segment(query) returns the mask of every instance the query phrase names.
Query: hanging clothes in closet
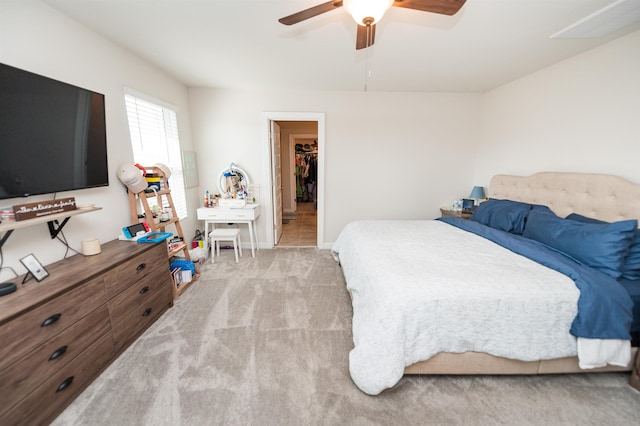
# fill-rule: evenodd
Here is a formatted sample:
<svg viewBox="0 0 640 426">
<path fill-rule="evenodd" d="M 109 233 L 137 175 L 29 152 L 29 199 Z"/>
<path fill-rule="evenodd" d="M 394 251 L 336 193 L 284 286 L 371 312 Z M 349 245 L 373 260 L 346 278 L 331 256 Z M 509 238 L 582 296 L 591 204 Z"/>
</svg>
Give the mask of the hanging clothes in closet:
<svg viewBox="0 0 640 426">
<path fill-rule="evenodd" d="M 296 168 L 296 194 L 298 202 L 315 202 L 317 193 L 316 182 L 317 184 L 317 145 L 315 149 L 308 144 L 296 144 L 296 152 L 295 156 Z"/>
</svg>

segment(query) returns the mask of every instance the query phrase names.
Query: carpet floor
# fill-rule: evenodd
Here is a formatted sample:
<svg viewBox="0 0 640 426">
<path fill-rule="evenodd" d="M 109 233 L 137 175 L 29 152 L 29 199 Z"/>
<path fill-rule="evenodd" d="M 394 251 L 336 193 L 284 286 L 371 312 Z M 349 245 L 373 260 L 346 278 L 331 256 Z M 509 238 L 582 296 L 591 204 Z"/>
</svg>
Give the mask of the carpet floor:
<svg viewBox="0 0 640 426">
<path fill-rule="evenodd" d="M 189 288 L 162 317 L 115 361 L 53 422 L 57 425 L 449 425 L 640 425 L 640 393 L 627 385 L 629 373 L 584 374 L 541 376 L 405 376 L 394 388 L 374 397 L 364 394 L 351 382 L 348 370 L 348 354 L 353 346 L 351 334 L 351 307 L 341 270 L 328 251 L 311 248 L 281 248 L 257 251 L 256 258 L 245 255 L 236 265 L 232 251 L 225 250 L 215 264 L 206 263 L 200 280 Z"/>
</svg>

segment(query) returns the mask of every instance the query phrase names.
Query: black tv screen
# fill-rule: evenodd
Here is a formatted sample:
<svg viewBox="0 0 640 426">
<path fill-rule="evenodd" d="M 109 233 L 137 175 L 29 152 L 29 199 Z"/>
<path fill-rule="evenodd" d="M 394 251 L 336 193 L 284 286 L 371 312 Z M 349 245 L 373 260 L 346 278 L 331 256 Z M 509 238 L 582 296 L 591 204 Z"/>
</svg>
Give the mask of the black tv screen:
<svg viewBox="0 0 640 426">
<path fill-rule="evenodd" d="M 108 174 L 104 95 L 0 63 L 0 199 L 60 192 L 108 185 Z"/>
</svg>

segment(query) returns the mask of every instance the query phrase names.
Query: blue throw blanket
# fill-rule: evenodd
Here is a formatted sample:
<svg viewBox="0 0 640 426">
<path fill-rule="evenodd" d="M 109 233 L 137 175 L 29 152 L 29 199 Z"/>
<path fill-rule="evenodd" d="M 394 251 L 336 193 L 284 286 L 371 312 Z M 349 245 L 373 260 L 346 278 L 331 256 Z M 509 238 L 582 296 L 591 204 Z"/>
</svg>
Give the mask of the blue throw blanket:
<svg viewBox="0 0 640 426">
<path fill-rule="evenodd" d="M 569 256 L 542 243 L 489 227 L 474 221 L 451 217 L 437 219 L 449 224 L 481 236 L 519 254 L 557 271 L 573 279 L 580 292 L 578 303 L 578 313 L 575 318 L 569 332 L 576 337 L 604 339 L 617 339 L 630 340 L 630 328 L 632 321 L 632 310 L 633 304 L 627 292 L 616 280 L 609 276 L 584 265 Z"/>
</svg>

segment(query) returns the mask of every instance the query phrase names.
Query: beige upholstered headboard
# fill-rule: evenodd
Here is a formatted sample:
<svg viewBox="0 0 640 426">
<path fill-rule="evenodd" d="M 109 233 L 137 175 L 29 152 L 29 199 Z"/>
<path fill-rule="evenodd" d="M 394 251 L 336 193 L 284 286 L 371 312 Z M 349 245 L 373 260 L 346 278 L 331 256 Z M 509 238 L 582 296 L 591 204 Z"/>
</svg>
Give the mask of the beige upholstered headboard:
<svg viewBox="0 0 640 426">
<path fill-rule="evenodd" d="M 640 219 L 640 185 L 632 183 L 622 178 L 613 175 L 551 172 L 542 172 L 527 176 L 495 175 L 490 182 L 489 197 L 499 199 L 508 199 L 530 203 L 546 205 L 559 216 L 564 217 L 571 213 L 578 213 L 590 217 L 610 222 L 628 219 Z"/>
</svg>

